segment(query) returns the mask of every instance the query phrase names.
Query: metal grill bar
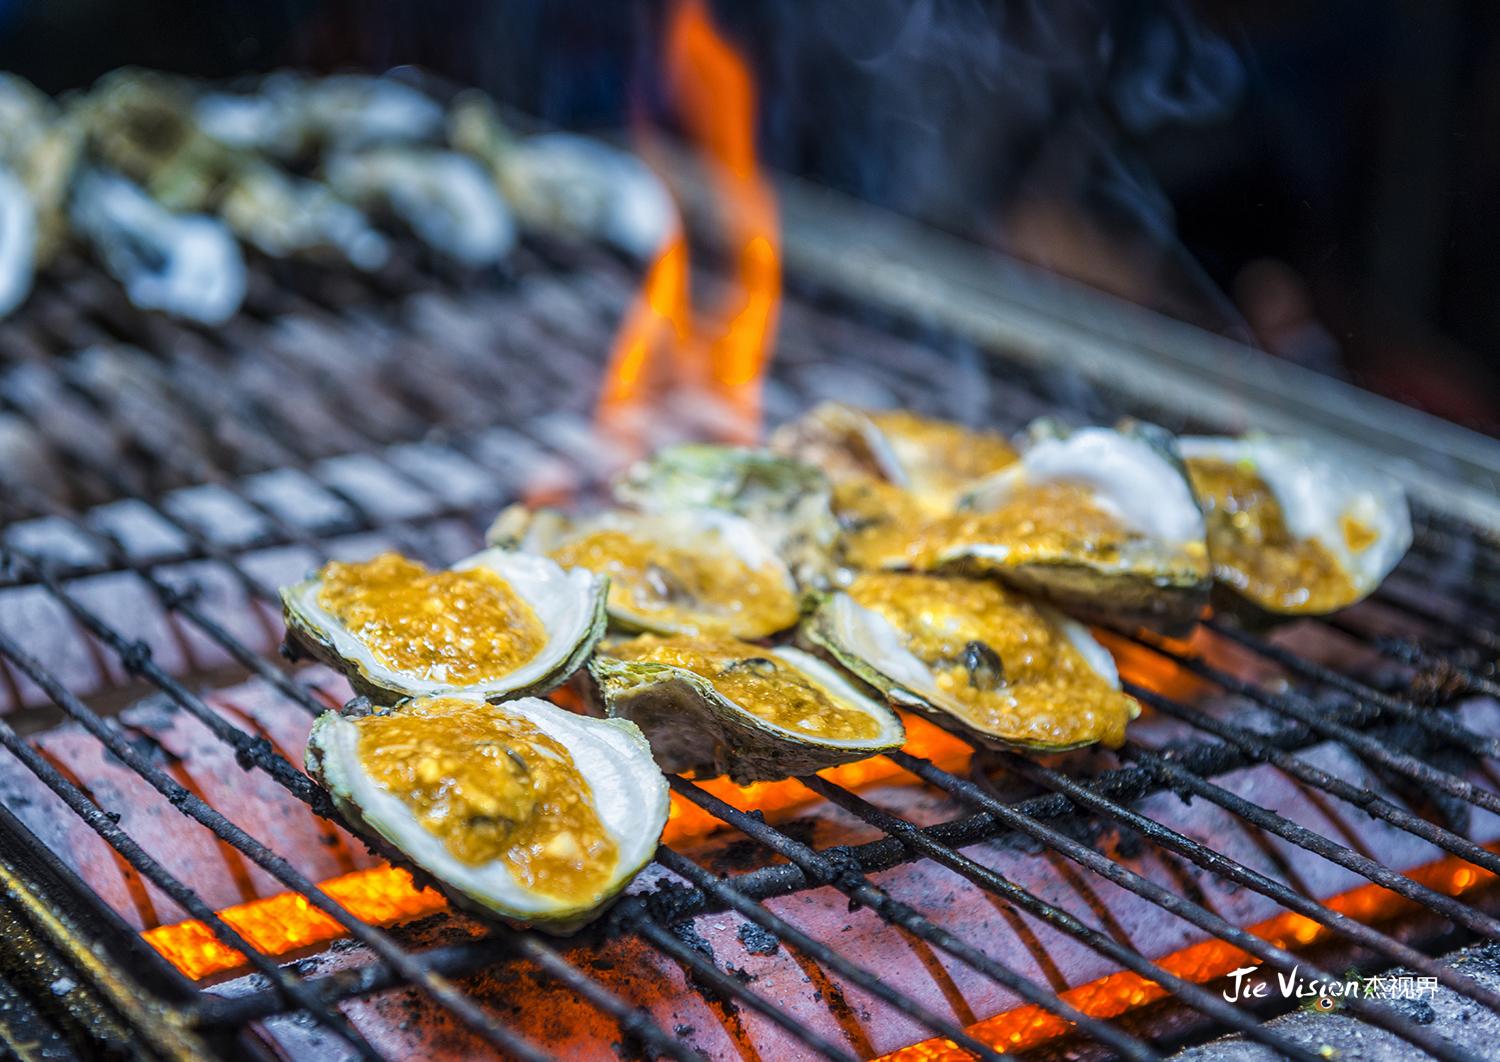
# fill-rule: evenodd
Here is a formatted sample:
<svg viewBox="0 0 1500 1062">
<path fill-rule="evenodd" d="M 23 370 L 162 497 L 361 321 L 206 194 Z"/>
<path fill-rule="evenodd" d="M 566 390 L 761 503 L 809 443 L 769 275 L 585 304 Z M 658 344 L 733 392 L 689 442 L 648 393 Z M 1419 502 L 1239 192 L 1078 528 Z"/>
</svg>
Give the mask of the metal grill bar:
<svg viewBox="0 0 1500 1062">
<path fill-rule="evenodd" d="M 1200 905 L 1175 894 L 1054 829 L 1016 812 L 973 784 L 900 751 L 891 755 L 904 767 L 968 803 L 978 806 L 1011 826 L 1096 873 L 1284 972 L 1293 972 L 1304 964 L 1314 978 L 1336 980 L 1331 974 L 1235 926 Z M 1348 1001 L 1349 1008 L 1365 1020 L 1384 1029 L 1440 1059 L 1476 1060 L 1478 1056 L 1448 1044 L 1430 1030 L 1356 998 Z"/>
<path fill-rule="evenodd" d="M 839 806 L 906 844 L 909 848 L 957 872 L 978 887 L 1014 903 L 1121 964 L 1123 968 L 1170 988 L 1179 998 L 1202 1013 L 1271 1047 L 1294 1059 L 1314 1060 L 1319 1057 L 1261 1024 L 1252 1015 L 1231 1006 L 1221 998 L 1173 974 L 1098 930 L 1092 929 L 1067 912 L 1043 900 L 989 868 L 936 841 L 910 823 L 889 814 L 850 791 L 815 777 L 806 777 L 801 781 Z"/>
<path fill-rule="evenodd" d="M 9 724 L 0 719 L 0 743 L 39 778 L 116 851 L 193 916 L 208 925 L 218 939 L 245 955 L 252 966 L 268 978 L 288 1002 L 294 1002 L 340 1036 L 364 1059 L 377 1061 L 380 1057 L 341 1013 L 328 1007 L 306 982 L 255 948 L 192 891 L 154 859 L 83 792 L 20 738 Z"/>
<path fill-rule="evenodd" d="M 1095 811 L 1131 828 L 1154 843 L 1227 880 L 1234 881 L 1271 898 L 1287 910 L 1294 911 L 1394 961 L 1422 972 L 1494 1009 L 1500 1009 L 1500 995 L 1381 932 L 1304 897 L 1279 882 L 1230 860 L 1163 824 L 1099 796 L 1056 771 L 1004 753 L 1003 762 L 1016 773 L 1064 795 L 1080 806 Z"/>
<path fill-rule="evenodd" d="M 876 911 L 881 917 L 950 954 L 1013 991 L 1021 997 L 1075 1025 L 1089 1037 L 1110 1046 L 1128 1058 L 1144 1060 L 1159 1057 L 1144 1042 L 1087 1015 L 1061 1000 L 1057 994 L 1016 973 L 953 936 L 870 882 L 856 865 L 832 852 L 819 853 L 759 819 L 731 807 L 693 783 L 679 777 L 669 777 L 672 789 L 774 852 L 796 863 L 813 881 L 834 886 L 853 900 Z"/>
<path fill-rule="evenodd" d="M 805 867 L 794 859 L 794 865 L 741 874 L 732 884 L 721 882 L 676 853 L 663 852 L 662 864 L 687 879 L 692 889 L 669 897 L 670 902 L 647 905 L 630 899 L 618 911 L 610 925 L 622 930 L 633 930 L 728 997 L 764 1012 L 769 1001 L 745 989 L 689 948 L 662 926 L 705 910 L 731 907 L 776 933 L 778 927 L 790 928 L 754 901 L 830 880 L 851 895 L 869 896 L 879 902 L 873 906 L 888 923 L 900 925 L 928 940 L 934 930 L 942 931 L 887 894 L 874 890 L 862 874 L 922 856 L 961 870 L 975 883 L 994 892 L 1003 888 L 1005 880 L 956 852 L 956 848 L 1018 828 L 982 804 L 980 813 L 934 827 L 920 828 L 875 809 L 855 795 L 812 779 L 808 785 L 885 831 L 887 838 L 851 850 L 832 850 L 823 854 L 794 842 L 784 833 L 741 814 L 717 815 L 732 826 L 751 826 L 776 845 L 792 844 L 803 858 L 811 860 Z M 400 372 L 388 375 L 377 372 L 361 391 L 357 402 L 348 391 L 349 380 L 328 370 L 304 374 L 311 389 L 338 415 L 334 419 L 362 447 L 405 441 L 424 431 L 428 419 L 412 410 L 441 412 L 453 389 L 442 389 L 435 381 L 444 376 L 468 381 L 471 386 L 488 386 L 503 392 L 508 382 L 491 369 L 491 361 L 451 357 L 443 361 L 443 371 L 426 374 L 407 370 L 401 359 L 394 360 Z M 623 1029 L 653 1050 L 685 1058 L 682 1046 L 659 1030 L 653 1021 L 566 963 L 531 934 L 497 934 L 492 941 L 417 958 L 396 951 L 403 961 L 395 962 L 379 948 L 372 948 L 380 965 L 367 969 L 361 978 L 321 979 L 307 984 L 315 986 L 317 998 L 329 1003 L 373 986 L 413 980 L 412 973 L 435 977 L 435 963 L 455 972 L 491 960 L 495 942 L 533 962 L 615 1018 Z M 191 594 L 175 589 L 163 575 L 170 571 L 166 561 L 144 564 L 132 559 L 124 545 L 73 515 L 69 508 L 34 495 L 16 496 L 31 511 L 64 517 L 71 525 L 89 534 L 107 557 L 104 570 L 134 571 L 160 598 L 168 611 L 192 622 L 241 664 L 309 712 L 324 706 L 293 678 L 266 661 L 194 605 Z M 274 532 L 253 544 L 295 543 L 319 558 L 324 555 L 319 534 L 283 518 L 273 507 L 259 503 L 239 483 L 218 473 L 211 464 L 176 455 L 171 437 L 143 431 L 139 419 L 113 414 L 115 399 L 72 372 L 66 374 L 67 385 L 86 398 L 104 415 L 116 436 L 137 451 L 152 455 L 169 475 L 165 481 L 213 482 L 262 516 Z M 138 644 L 70 596 L 63 580 L 86 570 L 62 567 L 35 555 L 12 549 L 29 578 L 60 600 L 83 626 L 94 634 L 119 660 L 201 719 L 203 712 L 219 720 L 218 716 L 148 656 L 140 657 Z M 229 448 L 240 471 L 282 465 L 312 469 L 319 452 L 306 444 L 294 421 L 282 416 L 273 405 L 254 398 L 251 405 L 241 400 L 235 387 L 227 387 L 217 408 L 227 409 L 244 430 L 231 438 Z M 1278 736 L 1241 734 L 1248 743 L 1242 744 L 1230 736 L 1231 746 L 1203 746 L 1186 753 L 1172 763 L 1173 770 L 1187 773 L 1191 779 L 1261 759 L 1286 769 L 1281 761 L 1303 764 L 1283 749 L 1306 746 L 1319 728 L 1293 713 L 1267 706 L 1297 721 L 1298 730 Z M 1346 689 L 1364 703 L 1347 710 L 1326 711 L 1303 703 L 1303 709 L 1325 726 L 1337 727 L 1334 736 L 1349 729 L 1344 721 L 1367 717 L 1370 710 L 1401 716 L 1404 714 L 1444 739 L 1471 746 L 1471 752 L 1492 756 L 1497 744 L 1438 716 L 1439 723 L 1428 718 L 1428 713 L 1333 672 L 1330 673 L 1360 687 L 1357 690 Z M 1274 1032 L 1264 1032 L 1244 1015 L 1234 1012 L 1237 1021 L 1228 1021 L 1212 994 L 1179 981 L 1139 955 L 1098 934 L 1101 938 L 1084 940 L 1128 968 L 1170 986 L 1187 1002 L 1203 1012 L 1277 1047 L 1283 1047 Z M 406 550 L 424 559 L 436 559 L 431 542 L 420 534 L 424 525 L 437 517 L 434 512 L 410 520 L 391 520 L 367 510 L 359 499 L 331 483 L 318 484 L 340 501 L 353 519 L 343 529 L 374 530 L 397 536 Z M 1103 800 L 1103 810 L 1135 814 L 1114 801 L 1182 782 L 1154 760 L 1108 772 L 1094 780 L 1089 799 Z M 158 491 L 155 484 L 123 473 L 115 464 L 61 438 L 51 438 L 52 447 L 67 457 L 69 465 L 107 487 L 107 494 L 139 500 Z M 275 780 L 310 804 L 319 794 L 294 765 L 257 745 L 254 738 L 225 722 L 214 735 L 242 753 L 249 763 L 269 772 Z M 192 555 L 219 562 L 255 600 L 274 601 L 273 592 L 239 566 L 234 553 L 200 532 L 190 521 L 179 519 L 157 504 L 150 508 L 182 533 L 192 548 Z M 1301 905 L 1304 913 L 1311 911 L 1316 920 L 1349 931 L 1352 936 L 1374 946 L 1389 957 L 1403 959 L 1402 946 L 1373 930 L 1357 929 L 1339 921 L 1338 915 L 1268 879 L 1249 878 L 1274 898 Z M 1433 841 L 1483 866 L 1481 859 L 1491 854 L 1453 833 L 1378 799 L 1385 810 L 1370 812 L 1431 841 L 1435 836 L 1449 842 Z M 1321 855 L 1328 852 L 1357 864 L 1358 855 L 1277 816 L 1254 818 L 1240 813 L 1254 825 L 1288 838 Z M 1427 895 L 1414 883 L 1405 886 L 1410 896 L 1478 932 L 1492 932 L 1494 921 L 1451 898 Z M 1055 788 L 1053 795 L 1030 799 L 1008 808 L 1019 808 L 1025 822 L 1072 814 L 1076 795 Z M 1079 1029 L 1131 1057 L 1155 1057 L 1148 1045 L 1084 1015 Z M 179 337 L 196 337 L 197 345 L 216 352 L 220 360 L 236 356 L 228 343 L 242 341 L 253 343 L 261 339 L 253 330 L 237 337 L 230 333 L 199 334 L 176 326 L 164 326 Z M 813 950 L 803 949 L 815 960 L 857 983 L 870 975 L 809 938 Z M 1323 784 L 1308 782 L 1370 811 L 1374 795 L 1324 775 Z M 580 304 L 591 319 L 582 323 L 583 332 L 597 338 L 606 335 L 611 322 L 606 318 L 604 300 L 585 299 Z M 792 1021 L 765 1015 L 818 1051 L 840 1057 L 845 1052 Z M 901 998 L 884 1000 L 945 1037 L 962 1031 L 935 1015 L 900 1006 Z M 1031 985 L 1035 998 L 1020 991 L 1017 993 L 1067 1020 L 1074 1020 L 1057 995 L 1039 986 Z M 185 408 L 200 411 L 199 425 L 211 427 L 208 406 L 194 402 L 184 388 L 181 363 L 170 380 Z M 11 651 L 20 648 L 0 640 L 0 655 L 10 658 L 56 701 L 58 691 L 66 693 L 63 682 L 53 679 L 50 685 L 39 680 Z M 1035 914 L 1045 914 L 1058 925 L 1060 909 L 1034 906 L 1044 902 L 1024 891 L 1000 893 Z M 273 1012 L 277 1001 L 276 991 L 252 1004 L 220 1007 L 219 1015 Z M 480 514 L 498 502 L 498 495 L 471 506 L 445 511 L 477 524 Z M 1480 636 L 1488 632 L 1463 627 L 1461 620 L 1436 619 L 1447 630 L 1483 646 Z M 1210 733 L 1225 725 L 1184 707 L 1177 716 Z M 445 441 L 480 466 L 493 467 L 479 450 L 462 439 Z M 1232 878 L 1256 873 L 1222 857 L 1208 868 Z M 1493 796 L 1445 772 L 1437 771 L 1459 786 L 1469 786 L 1469 802 L 1484 806 Z M 997 973 L 1006 969 L 973 952 L 976 968 L 1016 991 Z M 383 461 L 396 479 L 416 489 L 426 486 L 399 466 Z M 1437 770 L 1413 758 L 1407 765 L 1409 775 L 1422 778 L 1424 772 Z M 8 406 L 36 427 L 39 420 L 28 407 L 11 402 Z M 334 299 L 325 303 L 335 325 L 346 307 Z M 1275 661 L 1315 682 L 1323 682 L 1315 671 L 1298 671 L 1298 664 Z M 75 698 L 73 706 L 57 702 L 82 723 L 78 713 L 92 714 Z M 366 415 L 365 396 L 378 403 L 370 407 L 394 415 L 386 417 Z M 922 773 L 913 772 L 964 800 L 964 795 Z M 950 953 L 964 958 L 962 942 L 948 940 Z M 272 320 L 283 308 L 267 304 L 263 319 Z M 275 362 L 288 371 L 298 367 L 275 352 Z M 1098 933 L 1079 923 L 1072 933 L 1075 937 Z M 1013 424 L 1023 415 L 1019 412 L 1002 412 L 997 415 Z M 282 432 L 291 443 L 291 450 L 274 440 Z M 287 301 L 297 312 L 323 314 Z M 1423 613 L 1404 604 L 1397 606 L 1420 618 Z M 1387 880 L 1411 881 L 1385 870 Z M 215 390 L 212 386 L 193 388 L 193 394 Z M 1020 401 L 1019 406 L 1038 404 L 1035 397 Z M 1207 929 L 1221 939 L 1231 939 L 1216 929 Z M 1464 1057 L 1434 1051 L 1439 1057 Z M 914 916 L 920 932 L 908 924 Z M 29 663 L 46 673 L 32 657 Z M 182 700 L 197 702 L 199 711 Z M 577 339 L 576 323 L 570 343 Z M 1491 1003 L 1481 992 L 1476 998 Z M 793 937 L 777 932 L 796 945 Z M 246 441 L 260 439 L 264 445 Z"/>
</svg>

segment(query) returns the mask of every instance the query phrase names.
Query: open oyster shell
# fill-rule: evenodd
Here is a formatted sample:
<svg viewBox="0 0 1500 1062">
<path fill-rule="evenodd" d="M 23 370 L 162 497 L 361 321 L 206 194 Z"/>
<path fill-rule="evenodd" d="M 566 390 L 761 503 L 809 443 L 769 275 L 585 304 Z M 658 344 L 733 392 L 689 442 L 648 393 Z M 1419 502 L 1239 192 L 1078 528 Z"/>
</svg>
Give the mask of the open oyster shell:
<svg viewBox="0 0 1500 1062">
<path fill-rule="evenodd" d="M 626 630 L 668 634 L 698 634 L 753 639 L 764 638 L 794 626 L 801 615 L 797 584 L 786 564 L 748 521 L 723 511 L 690 508 L 658 513 L 611 511 L 574 519 L 555 511 L 514 506 L 501 513 L 487 534 L 492 545 L 548 555 L 567 567 L 584 567 L 609 577 L 608 614 L 613 624 Z"/>
<path fill-rule="evenodd" d="M 848 589 L 825 597 L 800 630 L 805 641 L 825 652 L 899 706 L 924 712 L 940 724 L 983 744 L 1058 752 L 1099 742 L 1116 747 L 1123 741 L 1126 723 L 1139 714 L 1139 704 L 1122 692 L 1113 659 L 1085 627 L 990 581 L 918 574 L 881 572 L 858 575 Z"/>
<path fill-rule="evenodd" d="M 1048 599 L 1068 613 L 1094 622 L 1139 624 L 1177 633 L 1191 626 L 1206 601 L 1211 582 L 1204 519 L 1168 433 L 1148 425 L 1128 421 L 1115 429 L 1093 427 L 1068 431 L 1046 422 L 1033 427 L 1032 440 L 1019 462 L 977 483 L 964 497 L 959 514 L 930 524 L 911 548 L 908 566 L 992 575 Z"/>
<path fill-rule="evenodd" d="M 946 512 L 972 482 L 1014 463 L 1018 455 L 1012 446 L 997 434 L 900 410 L 867 411 L 827 401 L 772 434 L 771 447 L 822 467 L 834 482 L 852 477 L 870 477 L 909 491 L 927 508 L 936 512 Z"/>
<path fill-rule="evenodd" d="M 838 528 L 832 512 L 830 486 L 824 474 L 814 466 L 766 450 L 709 444 L 684 444 L 667 447 L 628 468 L 614 484 L 614 495 L 623 503 L 647 512 L 698 509 L 720 509 L 750 521 L 789 565 L 801 586 L 819 586 L 826 583 Z"/>
<path fill-rule="evenodd" d="M 414 868 L 460 906 L 473 912 L 561 934 L 572 932 L 599 915 L 653 856 L 670 807 L 667 786 L 639 729 L 627 720 L 582 717 L 532 697 L 493 706 L 476 697 L 447 696 L 406 702 L 380 717 L 353 718 L 330 711 L 316 720 L 307 743 L 307 772 L 328 791 L 347 823 L 398 862 Z M 400 793 L 388 784 L 392 740 L 433 752 L 429 764 L 413 763 L 405 780 L 427 781 L 425 794 L 417 784 Z M 564 893 L 541 887 L 538 859 L 560 849 L 563 869 L 588 872 L 581 885 Z M 595 844 L 587 849 L 563 830 L 568 816 L 586 823 Z M 402 733 L 385 737 L 371 731 L 370 720 L 402 715 Z M 461 830 L 491 830 L 480 860 L 459 857 L 476 851 L 475 836 L 461 837 Z M 473 772 L 477 763 L 488 772 L 424 780 L 423 770 Z M 467 812 L 466 802 L 485 809 L 485 815 L 452 821 L 450 807 Z M 440 795 L 435 807 L 409 799 L 415 790 L 417 797 Z M 538 756 L 550 760 L 538 771 Z"/>
<path fill-rule="evenodd" d="M 454 572 L 483 567 L 498 576 L 530 609 L 545 630 L 545 642 L 536 654 L 508 672 L 472 683 L 458 683 L 410 669 L 391 666 L 342 621 L 319 603 L 323 572 L 281 591 L 289 643 L 343 672 L 357 692 L 380 704 L 408 697 L 458 692 L 496 700 L 551 691 L 582 667 L 605 628 L 606 580 L 581 569 L 565 570 L 545 557 L 488 549 L 453 565 Z"/>
<path fill-rule="evenodd" d="M 588 666 L 610 716 L 634 720 L 646 734 L 658 763 L 668 772 L 693 771 L 701 775 L 727 774 L 738 784 L 804 774 L 894 749 L 904 741 L 904 729 L 898 716 L 887 706 L 864 695 L 845 675 L 812 655 L 791 647 L 768 648 L 727 639 L 655 638 L 649 635 L 604 649 Z"/>
<path fill-rule="evenodd" d="M 1371 468 L 1298 439 L 1249 436 L 1243 438 L 1183 437 L 1179 448 L 1207 517 L 1208 543 L 1217 584 L 1259 612 L 1285 616 L 1325 614 L 1350 605 L 1371 593 L 1399 562 L 1412 540 L 1411 517 L 1401 485 Z"/>
</svg>

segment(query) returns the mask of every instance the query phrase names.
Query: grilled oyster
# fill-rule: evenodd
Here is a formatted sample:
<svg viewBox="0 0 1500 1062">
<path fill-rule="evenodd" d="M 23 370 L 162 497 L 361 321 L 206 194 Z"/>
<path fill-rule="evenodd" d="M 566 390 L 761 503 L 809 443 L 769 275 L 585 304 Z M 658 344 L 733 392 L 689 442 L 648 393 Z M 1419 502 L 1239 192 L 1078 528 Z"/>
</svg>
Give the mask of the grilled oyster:
<svg viewBox="0 0 1500 1062">
<path fill-rule="evenodd" d="M 207 324 L 221 324 L 237 311 L 246 290 L 246 269 L 239 247 L 226 227 L 216 219 L 198 214 L 174 214 L 158 204 L 139 187 L 120 175 L 92 169 L 78 176 L 69 213 L 75 230 L 91 242 L 107 270 L 121 282 L 131 302 L 143 308 L 160 310 Z"/>
<path fill-rule="evenodd" d="M 582 570 L 565 571 L 547 558 L 487 549 L 439 573 L 391 552 L 359 564 L 331 562 L 312 577 L 281 591 L 290 642 L 344 672 L 358 692 L 382 704 L 404 697 L 457 691 L 496 700 L 554 689 L 582 666 L 604 628 L 605 581 Z"/>
<path fill-rule="evenodd" d="M 222 140 L 204 130 L 191 92 L 186 85 L 160 74 L 125 69 L 103 79 L 77 111 L 97 154 L 173 211 L 216 211 L 240 237 L 272 257 L 333 252 L 360 269 L 379 268 L 389 254 L 385 238 L 371 228 L 363 214 L 320 182 L 292 176 L 258 154 Z"/>
<path fill-rule="evenodd" d="M 832 515 L 830 487 L 823 473 L 814 466 L 764 450 L 709 444 L 684 444 L 667 447 L 628 468 L 614 484 L 614 494 L 621 502 L 646 512 L 696 508 L 725 510 L 750 521 L 788 564 L 801 585 L 822 585 L 827 579 L 830 553 L 840 530 Z"/>
<path fill-rule="evenodd" d="M 19 302 L 28 288 L 33 265 L 45 265 L 67 237 L 66 201 L 82 147 L 82 133 L 51 99 L 17 75 L 0 73 L 0 163 L 19 184 L 26 197 L 25 211 L 31 216 L 29 238 L 18 238 L 16 226 L 29 224 L 19 216 L 19 199 L 13 189 L 5 192 L 4 263 L 0 268 L 8 298 L 0 301 Z M 29 243 L 29 256 L 23 259 L 16 250 Z"/>
<path fill-rule="evenodd" d="M 1206 513 L 1209 549 L 1217 583 L 1264 612 L 1285 615 L 1317 615 L 1343 608 L 1370 594 L 1397 564 L 1412 541 L 1411 520 L 1403 491 L 1394 480 L 1342 457 L 1322 451 L 1301 439 L 1258 437 L 1238 438 L 1185 437 L 1178 441 L 1189 475 Z"/>
<path fill-rule="evenodd" d="M 795 422 L 778 429 L 772 436 L 772 449 L 796 455 L 823 468 L 832 482 L 832 508 L 842 532 L 835 553 L 838 563 L 858 569 L 904 566 L 909 547 L 927 523 L 950 514 L 962 491 L 980 478 L 1015 463 L 1017 452 L 1000 436 L 898 410 L 864 411 L 834 403 L 823 403 Z"/>
<path fill-rule="evenodd" d="M 785 425 L 772 434 L 771 447 L 821 466 L 834 481 L 869 477 L 910 491 L 929 512 L 947 512 L 973 481 L 1003 469 L 1018 460 L 1015 449 L 1000 436 L 901 410 L 865 411 L 834 403 L 822 403 L 797 421 Z"/>
<path fill-rule="evenodd" d="M 481 93 L 470 91 L 459 94 L 449 112 L 448 133 L 451 146 L 474 157 L 489 168 L 502 192 L 525 225 L 544 232 L 603 240 L 638 258 L 649 258 L 663 245 L 678 223 L 672 198 L 660 178 L 636 156 L 599 141 L 567 133 L 548 133 L 520 138 L 505 127 L 492 100 Z"/>
<path fill-rule="evenodd" d="M 20 179 L 0 165 L 0 317 L 6 316 L 24 301 L 31 289 L 35 265 L 38 236 L 36 212 L 27 189 Z"/>
<path fill-rule="evenodd" d="M 1086 428 L 1066 433 L 1050 425 L 1038 425 L 1021 461 L 975 485 L 962 502 L 963 512 L 928 525 L 909 547 L 906 566 L 922 569 L 958 569 L 998 576 L 1022 590 L 1039 594 L 1082 619 L 1150 625 L 1172 632 L 1190 627 L 1204 603 L 1211 584 L 1203 517 L 1168 435 L 1160 430 L 1129 422 L 1118 429 Z"/>
<path fill-rule="evenodd" d="M 846 590 L 827 597 L 804 625 L 802 635 L 900 706 L 924 711 L 941 724 L 984 743 L 1054 752 L 1099 742 L 1116 747 L 1123 741 L 1126 723 L 1140 713 L 1137 701 L 1121 692 L 1113 659 L 1084 627 L 991 581 L 910 573 L 874 572 L 857 575 Z"/>
<path fill-rule="evenodd" d="M 631 719 L 642 728 L 662 769 L 673 772 L 691 770 L 703 775 L 727 774 L 738 784 L 803 774 L 868 757 L 900 746 L 905 730 L 893 710 L 859 692 L 843 674 L 813 656 L 792 647 L 767 648 L 734 639 L 645 635 L 605 647 L 588 666 L 611 716 Z"/>
<path fill-rule="evenodd" d="M 518 237 L 511 212 L 482 168 L 473 160 L 457 153 L 400 145 L 340 154 L 326 161 L 325 175 L 334 192 L 363 208 L 389 210 L 431 248 L 469 267 L 481 267 L 499 262 L 512 250 Z"/>
<path fill-rule="evenodd" d="M 477 697 L 447 696 L 410 700 L 385 713 L 352 718 L 328 711 L 315 722 L 306 746 L 308 773 L 327 789 L 350 825 L 430 876 L 459 906 L 559 933 L 571 932 L 597 916 L 653 855 L 669 811 L 667 787 L 639 730 L 630 721 L 584 718 L 532 697 L 495 706 Z"/>
<path fill-rule="evenodd" d="M 784 562 L 747 521 L 725 512 L 701 509 L 657 513 L 609 512 L 574 520 L 552 510 L 531 510 L 517 506 L 503 512 L 489 531 L 489 540 L 498 546 L 545 554 L 564 566 L 584 568 L 609 577 L 608 612 L 612 621 L 624 629 L 666 634 L 681 633 L 756 639 L 793 627 L 801 614 L 796 583 Z"/>
</svg>

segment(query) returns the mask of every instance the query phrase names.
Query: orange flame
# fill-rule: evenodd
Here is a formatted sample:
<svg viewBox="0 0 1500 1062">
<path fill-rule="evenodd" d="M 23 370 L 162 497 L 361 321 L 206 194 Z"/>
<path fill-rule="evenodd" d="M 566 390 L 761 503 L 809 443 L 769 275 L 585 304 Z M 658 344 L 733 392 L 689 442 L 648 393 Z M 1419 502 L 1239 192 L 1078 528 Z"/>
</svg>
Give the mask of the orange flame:
<svg viewBox="0 0 1500 1062">
<path fill-rule="evenodd" d="M 780 222 L 774 197 L 759 171 L 755 148 L 756 89 L 745 60 L 717 33 L 702 0 L 679 0 L 670 18 L 665 44 L 668 79 L 685 130 L 706 162 L 736 272 L 720 306 L 704 319 L 694 318 L 689 289 L 689 254 L 681 227 L 672 233 L 649 271 L 616 336 L 600 397 L 596 421 L 627 459 L 645 449 L 645 426 L 654 404 L 668 392 L 711 399 L 719 408 L 715 432 L 723 442 L 753 443 L 760 431 L 760 383 L 767 364 L 781 295 Z"/>
</svg>

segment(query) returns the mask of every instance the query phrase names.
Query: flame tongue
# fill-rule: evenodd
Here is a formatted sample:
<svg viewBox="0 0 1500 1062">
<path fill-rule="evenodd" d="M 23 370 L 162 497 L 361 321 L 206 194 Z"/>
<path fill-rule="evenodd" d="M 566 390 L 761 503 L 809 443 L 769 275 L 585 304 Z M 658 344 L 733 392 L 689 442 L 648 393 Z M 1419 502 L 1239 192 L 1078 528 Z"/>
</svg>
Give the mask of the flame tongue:
<svg viewBox="0 0 1500 1062">
<path fill-rule="evenodd" d="M 741 56 L 717 33 L 701 0 L 681 0 L 673 10 L 666 36 L 667 75 L 685 130 L 706 164 L 735 272 L 719 304 L 708 314 L 695 317 L 690 300 L 688 247 L 679 226 L 653 263 L 617 335 L 601 392 L 597 423 L 623 458 L 638 456 L 651 442 L 649 425 L 664 411 L 710 409 L 711 419 L 700 428 L 721 441 L 751 443 L 760 431 L 760 382 L 766 366 L 781 293 L 780 237 L 775 199 L 759 170 L 755 149 L 756 93 L 750 72 Z"/>
</svg>

